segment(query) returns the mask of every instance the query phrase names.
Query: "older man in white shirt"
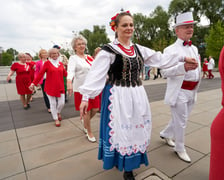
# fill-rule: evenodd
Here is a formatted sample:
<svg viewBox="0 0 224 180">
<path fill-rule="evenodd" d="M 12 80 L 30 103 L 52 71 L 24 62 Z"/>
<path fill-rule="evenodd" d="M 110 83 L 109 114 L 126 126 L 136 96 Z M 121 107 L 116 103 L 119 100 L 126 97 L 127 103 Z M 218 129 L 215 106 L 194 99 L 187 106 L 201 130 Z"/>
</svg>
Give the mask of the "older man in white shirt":
<svg viewBox="0 0 224 180">
<path fill-rule="evenodd" d="M 187 12 L 177 16 L 175 26 L 174 26 L 177 39 L 175 43 L 167 47 L 164 51 L 166 53 L 179 52 L 179 54 L 186 56 L 191 57 L 196 59 L 199 65 L 196 69 L 190 71 L 189 66 L 183 63 L 179 63 L 175 66 L 168 69 L 164 69 L 162 72 L 165 78 L 167 76 L 167 87 L 165 97 L 165 103 L 170 105 L 172 117 L 169 123 L 160 133 L 160 137 L 165 140 L 168 145 L 174 147 L 174 150 L 180 159 L 186 162 L 191 162 L 191 160 L 185 149 L 185 130 L 187 123 L 188 118 L 191 111 L 196 100 L 196 96 L 199 85 L 200 77 L 200 62 L 199 58 L 198 49 L 194 46 L 190 40 L 193 35 L 194 26 L 197 22 L 193 20 L 192 12 Z"/>
</svg>

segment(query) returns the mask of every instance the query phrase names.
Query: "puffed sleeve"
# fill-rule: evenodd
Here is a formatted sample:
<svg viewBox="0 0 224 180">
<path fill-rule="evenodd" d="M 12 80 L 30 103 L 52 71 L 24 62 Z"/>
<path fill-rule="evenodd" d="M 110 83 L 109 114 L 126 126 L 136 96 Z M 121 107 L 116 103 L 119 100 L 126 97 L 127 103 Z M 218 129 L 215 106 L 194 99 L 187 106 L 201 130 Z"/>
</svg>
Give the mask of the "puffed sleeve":
<svg viewBox="0 0 224 180">
<path fill-rule="evenodd" d="M 100 94 L 104 87 L 106 82 L 107 76 L 108 70 L 109 72 L 110 65 L 114 60 L 115 59 L 115 55 L 107 52 L 103 50 L 101 50 L 94 61 L 86 77 L 85 81 L 83 85 L 79 87 L 79 92 L 83 95 L 83 99 L 89 100 L 87 99 L 92 98 L 93 98 Z"/>
<path fill-rule="evenodd" d="M 74 62 L 76 62 L 74 58 L 74 56 L 70 56 L 68 63 L 67 72 L 67 80 L 73 80 L 73 79 L 75 75 L 75 69 L 76 63 Z"/>
<path fill-rule="evenodd" d="M 16 71 L 17 69 L 17 63 L 14 63 L 12 64 L 10 69 L 13 71 Z"/>
<path fill-rule="evenodd" d="M 153 50 L 149 48 L 139 45 L 136 46 L 139 48 L 139 49 L 144 60 L 144 64 L 145 64 L 151 67 L 155 67 L 160 68 L 162 69 L 171 67 L 175 65 L 179 62 L 184 62 L 184 58 L 186 57 L 178 55 L 178 52 L 166 53 L 162 54 L 161 52 Z"/>
</svg>

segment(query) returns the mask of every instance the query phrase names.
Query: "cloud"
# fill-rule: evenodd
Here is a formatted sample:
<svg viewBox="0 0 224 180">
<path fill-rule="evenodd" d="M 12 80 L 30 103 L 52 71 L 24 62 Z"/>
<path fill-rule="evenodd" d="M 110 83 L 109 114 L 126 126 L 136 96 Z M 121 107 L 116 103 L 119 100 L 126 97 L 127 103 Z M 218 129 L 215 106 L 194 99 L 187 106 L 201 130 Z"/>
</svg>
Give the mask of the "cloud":
<svg viewBox="0 0 224 180">
<path fill-rule="evenodd" d="M 120 11 L 120 9 L 129 10 L 133 13 L 140 13 L 148 15 L 155 9 L 155 7 L 161 4 L 163 8 L 167 9 L 169 4 L 170 0 L 152 0 L 148 1 L 144 0 L 140 1 L 132 0 L 123 0 L 119 1 L 103 0 L 105 1 L 93 0 L 89 1 L 85 0 L 75 0 L 77 1 L 69 0 L 28 0 L 8 0 L 1 4 L 1 11 L 0 22 L 1 26 L 0 37 L 0 45 L 5 50 L 12 47 L 18 51 L 32 53 L 33 55 L 42 48 L 48 49 L 52 47 L 54 43 L 63 46 L 70 44 L 74 32 L 78 33 L 80 31 L 87 29 L 92 30 L 93 25 L 104 25 L 109 36 L 112 37 L 114 34 L 109 25 L 110 18 Z"/>
</svg>

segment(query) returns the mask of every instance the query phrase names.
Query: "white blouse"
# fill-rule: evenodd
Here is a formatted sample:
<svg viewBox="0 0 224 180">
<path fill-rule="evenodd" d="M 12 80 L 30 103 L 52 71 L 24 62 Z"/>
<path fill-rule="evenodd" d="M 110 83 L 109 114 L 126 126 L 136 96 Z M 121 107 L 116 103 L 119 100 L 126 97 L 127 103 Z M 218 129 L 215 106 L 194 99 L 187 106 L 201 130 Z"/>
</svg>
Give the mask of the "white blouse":
<svg viewBox="0 0 224 180">
<path fill-rule="evenodd" d="M 68 71 L 67 80 L 72 80 L 73 82 L 73 92 L 79 92 L 79 87 L 83 84 L 87 74 L 88 74 L 89 71 L 91 66 L 85 59 L 81 58 L 80 57 L 76 55 L 71 55 L 69 59 L 67 73 Z M 85 56 L 87 56 L 86 54 Z"/>
<path fill-rule="evenodd" d="M 83 99 L 88 100 L 89 98 L 93 98 L 100 94 L 104 87 L 106 82 L 108 72 L 111 64 L 114 62 L 115 58 L 115 54 L 107 52 L 108 51 L 101 50 L 97 55 L 87 76 L 86 75 L 85 83 L 81 86 L 79 88 L 79 92 L 83 95 Z M 184 57 L 182 56 L 178 56 L 176 51 L 172 53 L 166 54 L 162 54 L 161 52 L 157 52 L 153 50 L 143 46 L 137 44 L 138 49 L 139 49 L 144 60 L 144 64 L 145 64 L 152 67 L 164 68 L 168 68 L 175 65 L 180 61 L 182 62 L 184 61 Z M 126 56 L 127 56 L 117 45 L 119 42 L 116 38 L 115 41 L 111 43 L 109 43 L 114 49 L 118 51 L 122 54 Z M 134 57 L 136 56 L 135 52 L 134 55 L 128 57 Z"/>
</svg>

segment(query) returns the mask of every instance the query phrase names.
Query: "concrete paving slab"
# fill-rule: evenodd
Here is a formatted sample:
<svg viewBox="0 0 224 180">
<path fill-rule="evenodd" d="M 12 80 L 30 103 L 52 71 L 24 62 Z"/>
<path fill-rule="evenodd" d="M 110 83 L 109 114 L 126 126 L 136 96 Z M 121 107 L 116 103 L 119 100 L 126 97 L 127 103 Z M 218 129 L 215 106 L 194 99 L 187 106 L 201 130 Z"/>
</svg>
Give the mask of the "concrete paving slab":
<svg viewBox="0 0 224 180">
<path fill-rule="evenodd" d="M 202 128 L 198 130 L 193 132 L 190 134 L 186 135 L 185 141 L 185 145 L 204 154 L 208 154 L 210 151 L 210 127 L 202 127 Z"/>
<path fill-rule="evenodd" d="M 17 138 L 16 135 L 14 128 L 13 130 L 11 130 L 0 132 L 0 143 L 12 140 L 15 140 Z"/>
<path fill-rule="evenodd" d="M 100 173 L 95 175 L 95 176 L 88 178 L 88 180 L 118 180 L 122 179 L 123 175 L 123 172 L 119 171 L 118 170 L 114 168 L 115 169 L 109 170 L 104 170 L 104 171 Z"/>
<path fill-rule="evenodd" d="M 202 125 L 194 122 L 188 121 L 187 124 L 187 126 L 185 130 L 185 136 L 187 139 L 186 135 L 188 134 L 192 134 L 191 133 L 196 131 L 202 128 L 203 127 L 205 126 Z"/>
<path fill-rule="evenodd" d="M 173 180 L 208 180 L 209 178 L 209 166 L 210 156 L 208 155 L 198 160 L 199 161 L 188 168 L 184 170 L 183 171 L 183 172 L 179 174 L 174 177 L 173 176 Z"/>
<path fill-rule="evenodd" d="M 150 165 L 149 168 L 153 167 L 160 170 L 162 172 L 170 178 L 174 177 L 184 169 L 187 168 L 197 161 L 203 157 L 203 154 L 197 151 L 187 148 L 186 149 L 190 157 L 191 157 L 192 163 L 187 163 L 179 159 L 175 153 L 172 147 L 170 147 L 167 145 L 163 145 L 163 146 L 153 151 L 149 152 Z"/>
<path fill-rule="evenodd" d="M 102 168 L 102 164 L 101 161 L 96 160 L 97 155 L 97 151 L 98 150 L 95 149 L 88 151 L 81 154 L 78 154 L 74 156 L 67 157 L 66 159 L 62 159 L 61 161 L 57 161 L 46 166 L 38 167 L 40 168 L 33 169 L 27 172 L 28 179 L 33 180 L 47 179 L 52 180 L 63 180 L 61 179 L 70 180 L 85 180 L 95 176 L 103 172 Z"/>
<path fill-rule="evenodd" d="M 84 134 L 83 136 L 74 138 L 70 138 L 65 140 L 60 141 L 44 146 L 34 149 L 22 152 L 25 164 L 26 170 L 28 170 L 32 169 L 52 163 L 57 161 L 62 160 L 71 156 L 95 149 L 97 149 L 98 145 L 97 143 L 90 143 L 85 136 Z M 95 156 L 95 158 L 94 159 L 98 156 Z"/>
<path fill-rule="evenodd" d="M 78 137 L 83 135 L 78 128 L 74 127 L 70 128 L 65 128 L 61 127 L 59 128 L 47 133 L 44 133 L 34 136 L 27 137 L 20 140 L 20 144 L 22 152 L 23 151 L 25 151 L 40 147 L 62 141 L 72 138 Z"/>
<path fill-rule="evenodd" d="M 27 178 L 25 173 L 19 173 L 21 174 L 17 174 L 17 175 L 6 178 L 3 180 L 26 180 Z"/>
<path fill-rule="evenodd" d="M 0 158 L 11 155 L 17 153 L 19 153 L 20 152 L 19 145 L 17 141 L 17 139 L 14 140 L 13 140 L 2 142 L 0 144 Z"/>
<path fill-rule="evenodd" d="M 211 124 L 215 117 L 217 113 L 217 111 L 216 109 L 214 113 L 213 113 L 210 111 L 204 111 L 203 113 L 199 113 L 191 116 L 189 119 L 190 122 L 195 122 L 193 123 L 199 124 L 205 126 L 209 126 Z"/>
<path fill-rule="evenodd" d="M 24 171 L 23 163 L 22 161 L 21 154 L 19 153 L 15 153 L 17 154 L 13 154 L 9 156 L 1 157 L 0 160 L 1 161 L 0 166 L 0 179 L 6 178 L 10 176 L 17 175 L 19 173 L 23 173 Z"/>
<path fill-rule="evenodd" d="M 156 116 L 152 116 L 152 121 L 153 129 L 155 129 L 161 127 L 165 127 L 168 123 L 170 120 L 170 114 L 169 116 L 165 114 L 161 113 L 162 114 L 158 113 Z"/>
</svg>

